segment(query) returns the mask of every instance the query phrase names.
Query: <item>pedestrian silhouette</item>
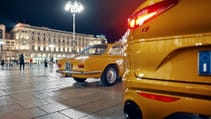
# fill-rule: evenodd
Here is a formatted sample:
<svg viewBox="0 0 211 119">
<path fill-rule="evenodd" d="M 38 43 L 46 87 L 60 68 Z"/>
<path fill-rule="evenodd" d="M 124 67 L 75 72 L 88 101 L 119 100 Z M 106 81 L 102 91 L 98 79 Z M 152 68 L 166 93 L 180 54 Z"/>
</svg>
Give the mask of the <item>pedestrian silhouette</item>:
<svg viewBox="0 0 211 119">
<path fill-rule="evenodd" d="M 33 62 L 32 58 L 30 58 L 30 68 L 32 66 L 32 62 Z"/>
<path fill-rule="evenodd" d="M 4 66 L 5 63 L 3 58 L 1 61 L 1 67 L 3 70 Z"/>
<path fill-rule="evenodd" d="M 24 70 L 24 66 L 25 64 L 24 60 L 24 56 L 25 55 L 21 54 L 19 59 L 20 67 L 20 71 L 22 67 L 23 71 Z"/>
<path fill-rule="evenodd" d="M 44 66 L 47 67 L 48 67 L 47 63 L 47 59 L 45 59 L 44 62 Z"/>
</svg>

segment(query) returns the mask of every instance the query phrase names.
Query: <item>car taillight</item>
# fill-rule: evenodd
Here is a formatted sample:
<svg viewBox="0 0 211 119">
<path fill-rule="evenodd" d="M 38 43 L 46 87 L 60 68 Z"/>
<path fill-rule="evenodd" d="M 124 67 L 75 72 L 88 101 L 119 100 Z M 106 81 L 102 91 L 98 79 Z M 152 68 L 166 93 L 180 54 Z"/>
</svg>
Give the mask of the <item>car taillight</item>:
<svg viewBox="0 0 211 119">
<path fill-rule="evenodd" d="M 57 65 L 60 69 L 62 65 L 61 64 L 57 64 Z"/>
<path fill-rule="evenodd" d="M 156 3 L 150 6 L 148 6 L 135 13 L 133 16 L 128 19 L 128 27 L 131 29 L 133 29 L 138 27 L 142 25 L 151 19 L 161 14 L 166 11 L 170 8 L 171 8 L 177 4 L 179 0 L 163 0 L 163 1 Z"/>
<path fill-rule="evenodd" d="M 78 64 L 79 69 L 80 68 L 84 68 L 84 64 Z"/>
<path fill-rule="evenodd" d="M 172 102 L 177 100 L 180 98 L 174 97 L 173 97 L 161 95 L 149 93 L 138 91 L 136 92 L 141 96 L 145 97 L 146 98 L 152 99 L 164 102 Z"/>
</svg>

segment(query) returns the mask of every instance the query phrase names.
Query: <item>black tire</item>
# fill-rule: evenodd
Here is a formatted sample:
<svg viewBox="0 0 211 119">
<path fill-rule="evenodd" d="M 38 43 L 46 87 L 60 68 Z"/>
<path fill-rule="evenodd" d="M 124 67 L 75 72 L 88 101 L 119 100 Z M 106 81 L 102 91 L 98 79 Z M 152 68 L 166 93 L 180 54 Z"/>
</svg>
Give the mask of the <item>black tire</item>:
<svg viewBox="0 0 211 119">
<path fill-rule="evenodd" d="M 86 78 L 77 78 L 73 77 L 73 79 L 77 82 L 85 82 Z"/>
<path fill-rule="evenodd" d="M 61 75 L 64 77 L 71 77 L 71 74 L 62 73 Z"/>
<path fill-rule="evenodd" d="M 111 86 L 115 84 L 118 78 L 118 74 L 116 68 L 115 67 L 110 65 L 110 66 L 107 67 L 103 73 L 102 77 L 101 75 L 101 80 L 103 84 L 103 85 L 107 86 Z"/>
<path fill-rule="evenodd" d="M 127 119 L 143 119 L 141 111 L 139 108 L 135 103 L 131 102 L 126 102 L 124 106 L 124 114 L 126 118 Z"/>
<path fill-rule="evenodd" d="M 64 73 L 62 73 L 60 74 L 64 77 L 68 77 L 68 75 Z"/>
</svg>

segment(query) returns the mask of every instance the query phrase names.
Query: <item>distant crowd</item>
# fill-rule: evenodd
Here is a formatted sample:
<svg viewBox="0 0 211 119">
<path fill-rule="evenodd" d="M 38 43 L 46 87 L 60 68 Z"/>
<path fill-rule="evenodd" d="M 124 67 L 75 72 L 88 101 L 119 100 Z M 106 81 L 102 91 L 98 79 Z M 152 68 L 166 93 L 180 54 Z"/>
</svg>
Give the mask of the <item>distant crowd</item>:
<svg viewBox="0 0 211 119">
<path fill-rule="evenodd" d="M 44 67 L 47 67 L 53 65 L 54 61 L 54 60 L 55 59 L 51 58 L 48 63 L 47 58 L 44 60 L 44 62 L 37 61 L 36 63 L 32 61 L 34 60 L 32 59 L 31 57 L 27 63 L 26 61 L 25 63 L 25 59 L 23 54 L 20 54 L 19 59 L 20 60 L 11 59 L 7 60 L 3 59 L 0 60 L 1 68 L 3 69 L 5 67 L 13 67 L 14 65 L 18 65 L 19 63 L 20 67 L 20 70 L 24 70 L 25 66 L 26 63 L 31 65 L 29 66 L 32 66 L 33 63 L 37 64 L 41 64 L 44 63 Z"/>
</svg>

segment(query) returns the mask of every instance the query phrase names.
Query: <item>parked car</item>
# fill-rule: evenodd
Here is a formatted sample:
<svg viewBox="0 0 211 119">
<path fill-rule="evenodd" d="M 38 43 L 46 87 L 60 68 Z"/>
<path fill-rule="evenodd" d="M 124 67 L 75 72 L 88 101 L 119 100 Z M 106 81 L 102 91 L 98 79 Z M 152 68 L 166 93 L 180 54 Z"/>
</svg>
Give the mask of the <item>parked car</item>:
<svg viewBox="0 0 211 119">
<path fill-rule="evenodd" d="M 57 61 L 57 64 L 59 68 L 57 72 L 62 74 L 64 76 L 69 76 L 73 77 L 74 80 L 78 82 L 83 82 L 88 78 L 100 78 L 103 84 L 107 86 L 111 86 L 117 82 L 118 81 L 116 80 L 121 78 L 124 72 L 123 58 L 122 51 L 122 47 L 123 46 L 118 43 L 114 43 L 116 44 L 107 44 L 93 45 L 88 47 L 83 50 L 76 56 L 72 58 L 62 59 Z"/>
<path fill-rule="evenodd" d="M 123 79 L 125 89 L 124 96 L 124 114 L 127 119 L 211 119 L 211 36 L 211 17 L 210 13 L 211 9 L 211 0 L 151 0 L 147 0 L 137 8 L 128 20 L 128 24 L 129 28 L 126 34 L 126 58 L 125 62 L 128 62 Z"/>
</svg>

